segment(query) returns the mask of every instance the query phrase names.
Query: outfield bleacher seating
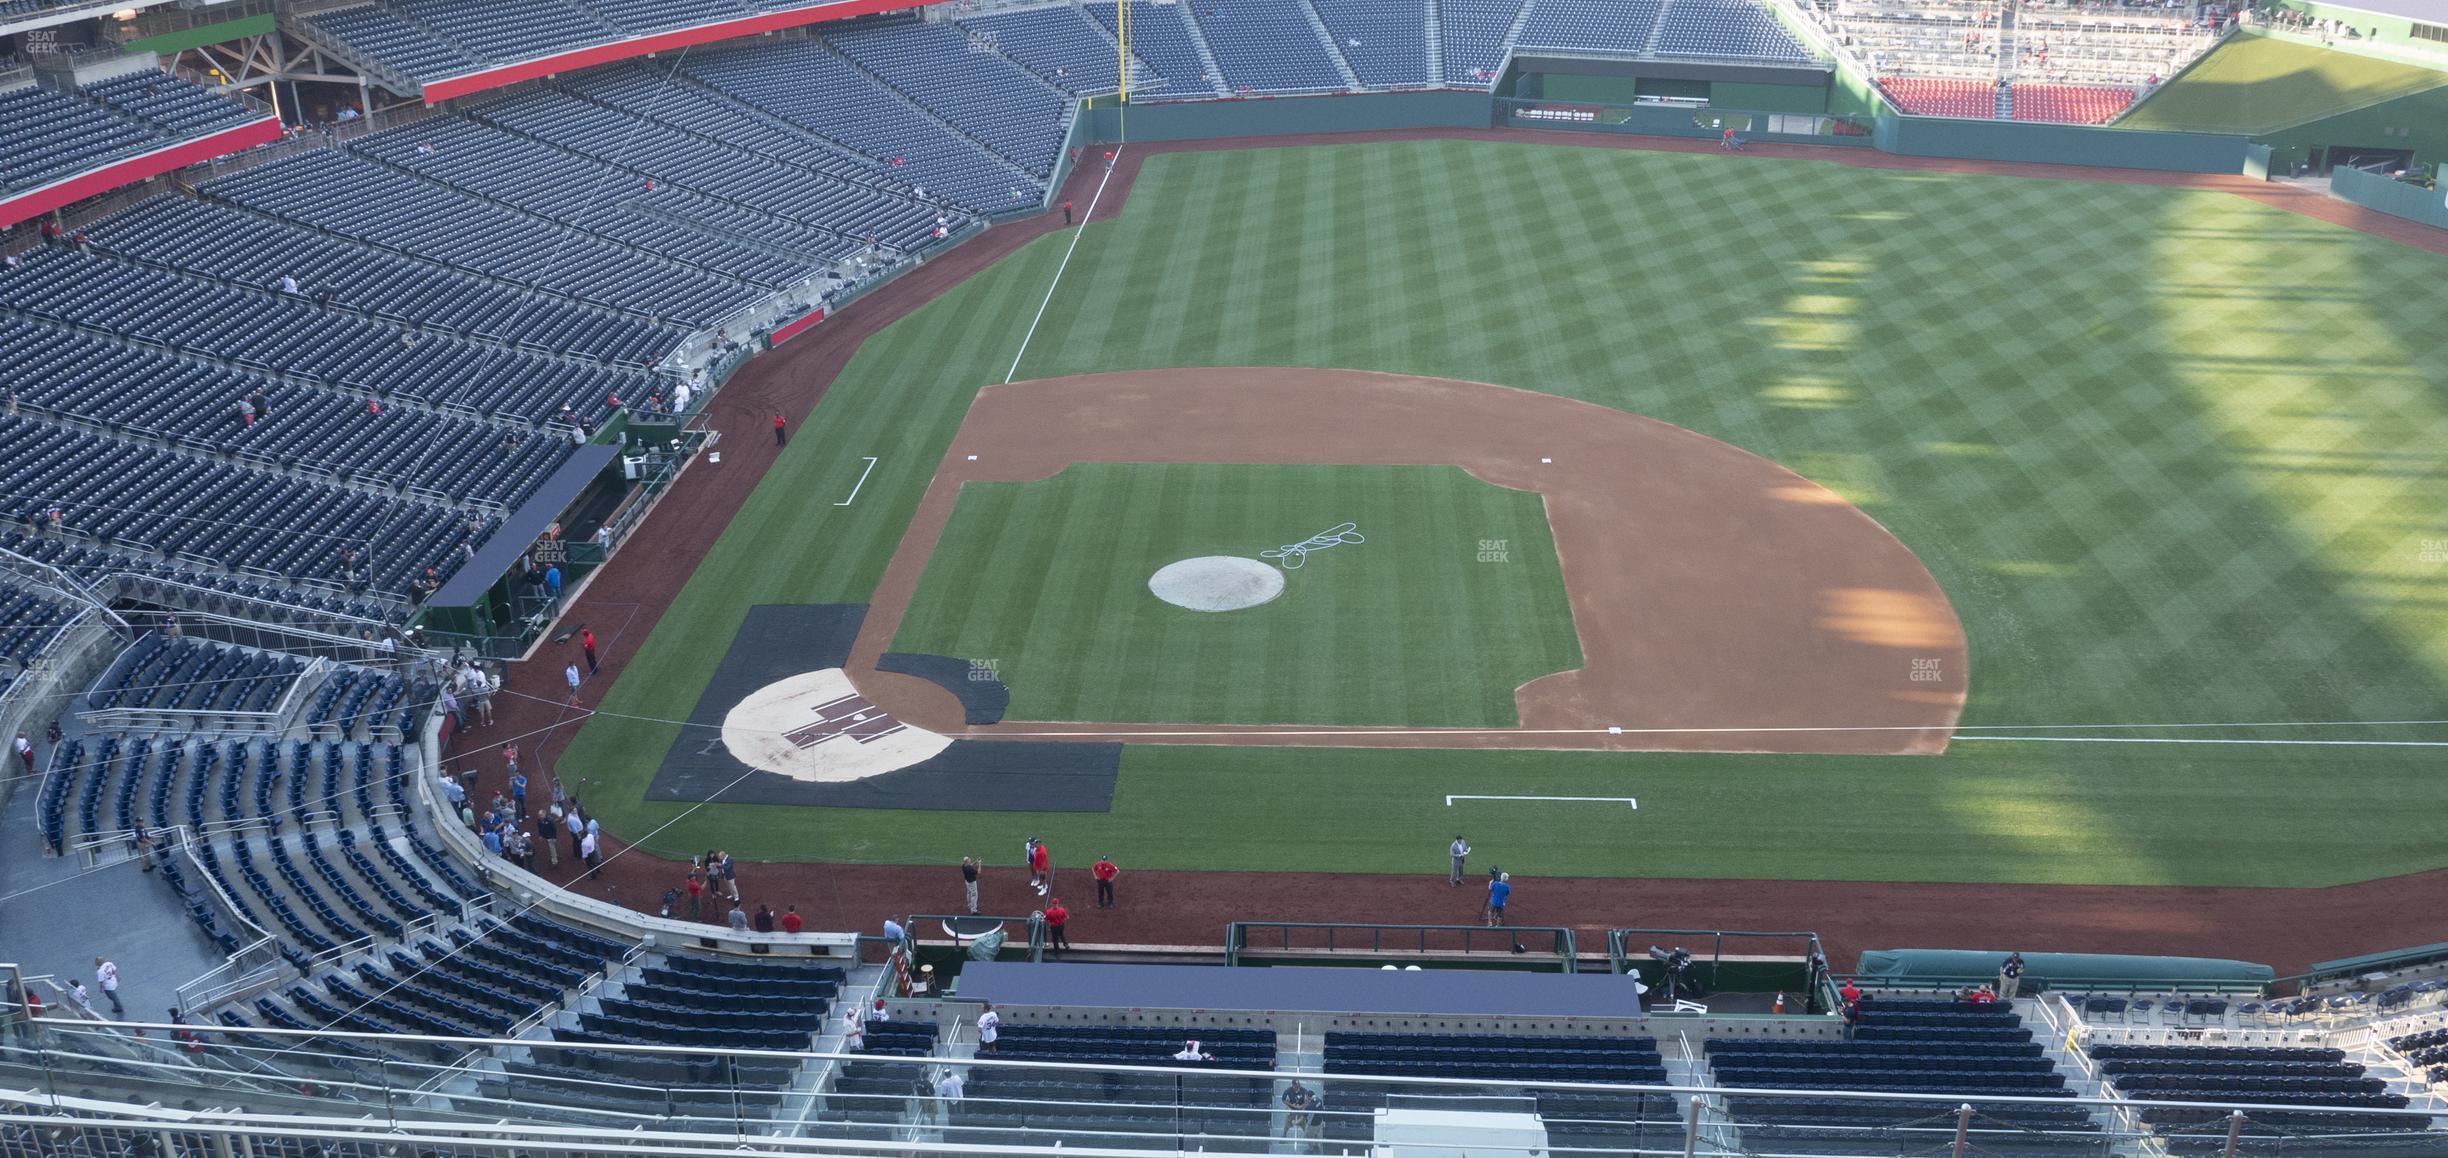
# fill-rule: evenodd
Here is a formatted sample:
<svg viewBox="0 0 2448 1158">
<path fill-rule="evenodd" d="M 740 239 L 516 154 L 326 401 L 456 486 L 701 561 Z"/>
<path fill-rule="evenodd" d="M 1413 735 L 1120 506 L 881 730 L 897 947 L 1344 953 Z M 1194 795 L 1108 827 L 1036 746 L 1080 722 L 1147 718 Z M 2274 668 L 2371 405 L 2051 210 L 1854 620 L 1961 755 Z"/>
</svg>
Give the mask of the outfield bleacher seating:
<svg viewBox="0 0 2448 1158">
<path fill-rule="evenodd" d="M 2113 119 L 2136 100 L 2135 90 L 2129 88 L 2018 82 L 2012 84 L 2012 118 L 2019 121 L 2038 121 L 2083 124 L 2103 124 Z"/>
<path fill-rule="evenodd" d="M 1662 14 L 1655 51 L 1661 56 L 1701 56 L 1804 63 L 1815 59 L 1773 15 L 1753 0 L 1672 0 Z"/>
<path fill-rule="evenodd" d="M 1307 12 L 1306 0 L 1204 0 L 1181 7 L 1198 25 L 1228 85 L 1236 93 L 1268 93 L 1340 90 L 1349 87 L 1332 55 L 1322 44 Z"/>
<path fill-rule="evenodd" d="M 1996 86 L 1992 81 L 1958 80 L 1900 76 L 1882 78 L 1879 82 L 1881 88 L 1901 111 L 1914 115 L 1994 119 L 1996 112 Z"/>
<path fill-rule="evenodd" d="M 1424 10 L 1420 6 L 1376 0 L 1315 0 L 1314 6 L 1333 37 L 1337 47 L 1363 86 L 1376 88 L 1426 85 L 1430 79 Z"/>
<path fill-rule="evenodd" d="M 1438 9 L 1444 82 L 1453 86 L 1493 85 L 1497 71 L 1511 45 L 1508 40 L 1517 19 L 1524 13 L 1524 0 L 1441 0 Z"/>
<path fill-rule="evenodd" d="M 931 198 L 984 214 L 1032 204 L 1043 190 L 1012 165 L 908 101 L 820 43 L 808 40 L 786 40 L 773 43 L 699 50 L 681 64 L 688 76 L 742 103 L 797 126 L 866 158 L 870 167 L 866 176 L 925 188 Z"/>
<path fill-rule="evenodd" d="M 2405 1110 L 2411 1100 L 2337 1048 L 2317 1046 L 2238 1046 L 2133 1044 L 2095 1044 L 2085 1047 L 2107 1081 L 2126 1098 L 2155 1102 L 2230 1101 L 2291 1108 L 2251 1110 L 2240 1125 L 2217 1109 L 2152 1105 L 2139 1113 L 2172 1152 L 2218 1152 L 2232 1131 L 2242 1137 L 2246 1153 L 2282 1150 L 2285 1142 L 2319 1136 L 2329 1148 L 2294 1148 L 2290 1153 L 2387 1153 L 2390 1143 L 2378 1135 L 2419 1134 L 2433 1125 L 2428 1113 L 2348 1113 L 2344 1110 Z M 2440 1144 L 2435 1135 L 2428 1141 L 2414 1139 L 2418 1152 L 2436 1153 Z M 2374 1135 L 2366 1145 L 2357 1135 Z"/>
<path fill-rule="evenodd" d="M 1142 0 L 1131 0 L 1130 9 L 1132 52 L 1166 81 L 1152 97 L 1158 99 L 1202 99 L 1223 92 L 1221 79 L 1211 75 L 1191 34 L 1183 5 L 1158 5 Z M 1116 34 L 1113 6 L 1090 3 L 1083 6 L 1110 37 Z"/>
<path fill-rule="evenodd" d="M 1647 49 L 1661 8 L 1661 0 L 1592 0 L 1588 3 L 1560 4 L 1535 4 L 1517 42 L 1522 47 L 1640 54 Z"/>
<path fill-rule="evenodd" d="M 1098 31 L 1079 8 L 1067 3 L 1052 6 L 963 16 L 956 23 L 977 44 L 1003 55 L 1040 78 L 1077 98 L 1117 91 L 1120 77 L 1117 46 Z M 1134 74 L 1134 88 L 1143 79 Z"/>
<path fill-rule="evenodd" d="M 1914 78 L 1994 81 L 1999 73 L 1996 53 L 2002 25 L 1994 5 L 1982 5 L 1973 0 L 1851 0 L 1822 17 L 1832 34 L 1881 76 L 1897 75 Z"/>
<path fill-rule="evenodd" d="M 950 24 L 903 22 L 856 26 L 827 34 L 827 40 L 852 62 L 1041 181 L 1050 178 L 1063 143 L 1067 97 L 1030 72 L 995 53 L 973 51 L 970 39 Z"/>
</svg>

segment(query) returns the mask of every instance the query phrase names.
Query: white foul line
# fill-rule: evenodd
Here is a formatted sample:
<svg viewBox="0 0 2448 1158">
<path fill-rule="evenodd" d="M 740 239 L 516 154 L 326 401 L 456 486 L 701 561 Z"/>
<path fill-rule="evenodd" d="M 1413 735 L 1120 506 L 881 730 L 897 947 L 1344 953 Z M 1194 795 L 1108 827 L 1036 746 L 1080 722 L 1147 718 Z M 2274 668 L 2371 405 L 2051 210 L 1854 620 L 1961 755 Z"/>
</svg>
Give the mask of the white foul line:
<svg viewBox="0 0 2448 1158">
<path fill-rule="evenodd" d="M 1024 338 L 1004 381 L 1008 383 L 1014 380 L 1019 365 L 1038 325 L 1058 286 L 1061 277 L 1085 230 L 1085 226 L 1092 217 L 1102 193 L 1113 172 L 1113 163 L 1108 163 L 1105 173 L 1100 180 L 1085 214 L 1081 217 L 1079 227 L 1074 230 L 1072 239 Z M 1117 163 L 1123 147 L 1117 146 L 1114 153 Z"/>
<path fill-rule="evenodd" d="M 1639 810 L 1636 798 L 1559 797 L 1555 796 L 1468 795 L 1449 795 L 1445 796 L 1446 805 L 1450 807 L 1458 800 L 1542 801 L 1587 802 L 1617 802 L 1629 804 L 1633 810 Z"/>
<path fill-rule="evenodd" d="M 863 485 L 871 473 L 878 460 L 876 456 L 863 456 L 867 465 L 849 496 L 833 505 L 840 507 L 846 507 L 852 504 Z"/>
</svg>

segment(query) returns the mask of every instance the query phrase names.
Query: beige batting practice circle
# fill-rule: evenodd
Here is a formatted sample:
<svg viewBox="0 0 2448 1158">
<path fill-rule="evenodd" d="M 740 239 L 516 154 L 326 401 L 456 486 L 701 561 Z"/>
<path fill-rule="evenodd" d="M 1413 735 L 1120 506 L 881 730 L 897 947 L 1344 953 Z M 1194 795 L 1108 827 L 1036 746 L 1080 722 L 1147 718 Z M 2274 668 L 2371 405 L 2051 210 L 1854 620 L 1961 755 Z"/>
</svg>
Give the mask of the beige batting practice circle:
<svg viewBox="0 0 2448 1158">
<path fill-rule="evenodd" d="M 753 767 L 810 782 L 847 782 L 880 775 L 928 760 L 950 746 L 950 737 L 901 722 L 863 697 L 840 668 L 830 668 L 797 675 L 765 686 L 743 699 L 728 712 L 722 724 L 722 742 L 734 757 Z"/>
<path fill-rule="evenodd" d="M 1205 556 L 1181 560 L 1162 567 L 1149 578 L 1148 587 L 1155 596 L 1170 604 L 1200 612 L 1223 612 L 1262 605 L 1277 598 L 1284 590 L 1286 580 L 1281 569 L 1257 559 L 1231 556 Z"/>
</svg>

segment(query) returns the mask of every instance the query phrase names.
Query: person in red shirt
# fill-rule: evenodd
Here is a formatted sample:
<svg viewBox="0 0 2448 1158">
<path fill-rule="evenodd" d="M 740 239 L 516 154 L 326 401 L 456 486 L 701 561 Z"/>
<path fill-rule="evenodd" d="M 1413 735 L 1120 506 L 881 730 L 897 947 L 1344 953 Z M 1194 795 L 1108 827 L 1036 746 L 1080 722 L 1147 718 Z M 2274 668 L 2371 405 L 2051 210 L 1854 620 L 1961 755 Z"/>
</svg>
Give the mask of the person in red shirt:
<svg viewBox="0 0 2448 1158">
<path fill-rule="evenodd" d="M 796 911 L 795 905 L 787 907 L 785 912 L 780 919 L 781 930 L 788 934 L 795 934 L 800 932 L 804 925 L 803 919 Z"/>
<path fill-rule="evenodd" d="M 1044 912 L 1045 923 L 1049 931 L 1050 947 L 1057 950 L 1068 949 L 1067 932 L 1068 911 L 1058 897 L 1052 899 L 1048 907 Z"/>
<path fill-rule="evenodd" d="M 777 447 L 786 445 L 787 437 L 786 428 L 787 422 L 785 416 L 777 412 L 772 418 L 773 431 Z"/>
<path fill-rule="evenodd" d="M 1853 979 L 1848 978 L 1839 990 L 1839 996 L 1842 1002 L 1848 1004 L 1858 1001 L 1862 991 L 1858 988 Z"/>
<path fill-rule="evenodd" d="M 1091 869 L 1096 883 L 1096 906 L 1100 908 L 1110 908 L 1114 906 L 1114 881 L 1118 874 L 1118 867 L 1106 856 L 1101 854 Z"/>
<path fill-rule="evenodd" d="M 590 628 L 582 628 L 580 638 L 582 649 L 588 665 L 589 676 L 596 674 L 598 667 L 595 635 Z"/>
<path fill-rule="evenodd" d="M 1046 845 L 1033 836 L 1029 841 L 1027 856 L 1032 885 L 1041 896 L 1049 894 L 1051 885 L 1051 868 L 1050 853 Z"/>
<path fill-rule="evenodd" d="M 1073 224 L 1073 202 L 1067 199 L 1063 202 L 1062 207 L 1065 217 L 1065 225 L 1069 226 Z"/>
<path fill-rule="evenodd" d="M 691 921 L 702 920 L 702 896 L 706 887 L 704 879 L 693 869 L 685 876 L 684 881 L 689 900 L 689 915 Z"/>
</svg>

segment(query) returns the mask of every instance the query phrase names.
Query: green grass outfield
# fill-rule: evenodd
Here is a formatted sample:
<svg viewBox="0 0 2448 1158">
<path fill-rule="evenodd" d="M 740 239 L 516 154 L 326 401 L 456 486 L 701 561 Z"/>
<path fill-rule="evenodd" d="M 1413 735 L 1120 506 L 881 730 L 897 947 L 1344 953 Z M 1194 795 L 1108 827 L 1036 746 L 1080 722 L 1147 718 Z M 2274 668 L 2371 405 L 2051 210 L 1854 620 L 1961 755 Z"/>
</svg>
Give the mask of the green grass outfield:
<svg viewBox="0 0 2448 1158">
<path fill-rule="evenodd" d="M 1510 727 L 1519 724 L 1513 689 L 1533 678 L 1580 667 L 1580 653 L 1540 495 L 1482 483 L 1457 467 L 1295 466 L 1094 463 L 1074 465 L 1048 481 L 966 484 L 892 649 L 989 661 L 1012 692 L 1008 719 L 1033 720 Z M 1348 521 L 1367 541 L 1320 551 L 1286 576 L 1284 593 L 1265 605 L 1224 613 L 1196 612 L 1162 602 L 1146 586 L 1149 575 L 1175 560 L 1204 555 L 1255 556 Z M 1505 540 L 1501 564 L 1476 557 L 1481 540 Z"/>
<path fill-rule="evenodd" d="M 2120 125 L 2125 128 L 2255 134 L 2268 132 L 2387 100 L 2448 85 L 2448 73 L 2246 31 L 2234 37 L 2138 105 Z"/>
<path fill-rule="evenodd" d="M 1024 378 L 1148 367 L 1265 364 L 1374 369 L 1507 383 L 1646 413 L 1775 459 L 1858 502 L 1929 564 L 1970 631 L 1969 735 L 2010 725 L 2058 725 L 2061 735 L 2448 739 L 2443 728 L 2128 730 L 2126 724 L 2442 719 L 2448 644 L 2448 477 L 2448 328 L 2436 324 L 2448 261 L 2225 195 L 2162 188 L 1859 169 L 1829 163 L 1433 140 L 1154 157 L 1121 218 L 1090 226 L 1018 372 Z M 1533 848 L 1539 873 L 2306 885 L 2448 864 L 2448 784 L 2436 749 L 1960 743 L 1944 758 L 1680 757 L 1130 748 L 1111 815 L 1065 817 L 705 807 L 650 838 L 651 847 L 814 859 L 934 861 L 1031 831 L 1152 867 L 1413 870 L 1453 829 L 1444 792 L 1640 796 L 1638 818 L 1492 811 L 1469 825 L 1480 847 Z M 642 837 L 684 809 L 638 799 L 658 759 L 751 603 L 862 600 L 875 584 L 976 386 L 1003 378 L 1070 238 L 1046 237 L 868 341 L 611 691 L 583 731 L 562 764 L 616 833 Z M 840 508 L 865 456 L 881 459 L 855 506 Z"/>
</svg>

